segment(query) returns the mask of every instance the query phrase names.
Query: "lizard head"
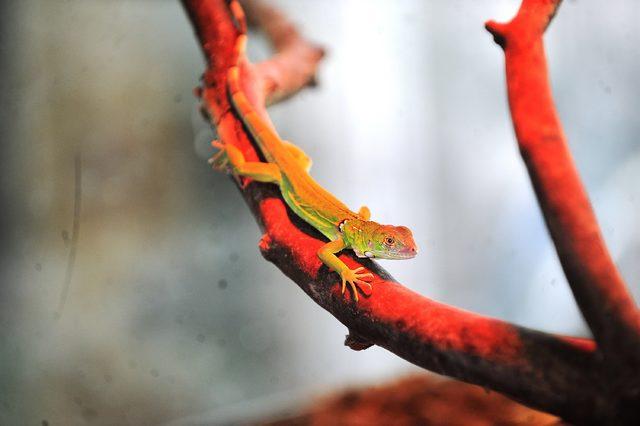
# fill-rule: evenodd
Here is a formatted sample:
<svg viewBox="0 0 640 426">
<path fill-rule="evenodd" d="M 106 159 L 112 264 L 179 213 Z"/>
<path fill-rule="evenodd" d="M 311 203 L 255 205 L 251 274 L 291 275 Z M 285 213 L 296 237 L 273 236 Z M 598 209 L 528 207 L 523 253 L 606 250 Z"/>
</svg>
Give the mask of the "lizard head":
<svg viewBox="0 0 640 426">
<path fill-rule="evenodd" d="M 370 253 L 374 255 L 370 257 L 386 259 L 407 259 L 415 257 L 417 253 L 417 247 L 410 230 L 404 226 L 380 225 L 373 233 L 368 245 Z M 365 255 L 370 254 L 365 251 Z"/>
<path fill-rule="evenodd" d="M 345 228 L 346 234 L 352 233 L 352 235 L 346 235 L 351 242 L 351 246 L 357 256 L 364 257 L 386 259 L 407 259 L 415 257 L 417 253 L 417 246 L 409 229 L 403 226 L 383 225 L 370 221 L 356 221 L 363 223 L 358 224 L 349 222 Z"/>
</svg>

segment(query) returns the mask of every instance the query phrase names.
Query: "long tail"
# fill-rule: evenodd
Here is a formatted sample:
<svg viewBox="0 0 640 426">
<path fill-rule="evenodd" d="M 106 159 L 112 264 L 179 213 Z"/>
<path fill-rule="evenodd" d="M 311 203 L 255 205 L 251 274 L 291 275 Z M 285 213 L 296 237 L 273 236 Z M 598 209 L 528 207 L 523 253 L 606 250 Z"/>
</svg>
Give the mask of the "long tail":
<svg viewBox="0 0 640 426">
<path fill-rule="evenodd" d="M 241 34 L 246 34 L 247 30 L 246 17 L 243 8 L 237 0 L 231 0 L 229 6 L 231 14 L 235 22 L 236 27 Z"/>
<path fill-rule="evenodd" d="M 229 95 L 231 103 L 240 118 L 248 129 L 268 161 L 273 162 L 273 152 L 281 147 L 282 143 L 281 139 L 272 127 L 261 117 L 257 113 L 242 90 L 240 83 L 240 70 L 238 64 L 228 69 L 227 82 Z M 240 60 L 244 54 L 247 38 L 246 34 L 241 34 L 238 38 L 236 45 L 237 56 Z"/>
</svg>

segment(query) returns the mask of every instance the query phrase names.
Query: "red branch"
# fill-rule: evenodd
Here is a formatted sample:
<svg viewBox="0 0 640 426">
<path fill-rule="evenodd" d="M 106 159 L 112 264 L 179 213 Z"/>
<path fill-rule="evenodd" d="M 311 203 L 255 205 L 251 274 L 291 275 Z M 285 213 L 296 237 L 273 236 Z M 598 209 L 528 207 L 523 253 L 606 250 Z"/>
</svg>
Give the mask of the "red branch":
<svg viewBox="0 0 640 426">
<path fill-rule="evenodd" d="M 593 341 L 550 335 L 470 313 L 432 301 L 400 285 L 383 269 L 374 262 L 344 252 L 340 257 L 350 268 L 362 266 L 375 275 L 372 294 L 355 303 L 349 295 L 341 296 L 339 277 L 322 265 L 316 254 L 317 249 L 327 241 L 315 230 L 289 211 L 275 186 L 243 180 L 238 186 L 264 233 L 259 245 L 264 257 L 276 265 L 316 302 L 349 328 L 350 334 L 345 343 L 356 350 L 377 344 L 424 368 L 502 392 L 525 404 L 583 423 L 608 416 L 600 400 L 601 384 L 599 361 Z M 183 0 L 208 63 L 200 93 L 205 108 L 223 141 L 238 147 L 249 160 L 259 159 L 258 154 L 241 123 L 231 111 L 226 88 L 226 70 L 238 60 L 233 46 L 244 21 L 233 16 L 224 0 Z M 281 13 L 252 1 L 248 11 L 273 40 L 278 52 L 273 59 L 254 67 L 244 58 L 239 58 L 243 89 L 258 112 L 268 119 L 265 108 L 267 99 L 274 100 L 293 93 L 312 81 L 316 66 L 321 56 L 320 50 L 305 42 Z"/>
<path fill-rule="evenodd" d="M 252 22 L 263 30 L 271 41 L 276 51 L 275 55 L 270 59 L 257 64 L 258 73 L 265 80 L 266 103 L 271 104 L 295 94 L 299 89 L 307 85 L 315 85 L 315 72 L 318 64 L 324 55 L 324 49 L 313 45 L 301 37 L 296 28 L 280 11 L 260 1 L 252 0 L 240 0 L 243 6 Z"/>
<path fill-rule="evenodd" d="M 511 113 L 520 150 L 527 167 L 548 227 L 566 276 L 581 311 L 593 333 L 599 349 L 612 367 L 619 367 L 623 370 L 640 365 L 640 315 L 606 247 L 595 216 L 573 161 L 552 100 L 542 36 L 558 8 L 560 0 L 524 0 L 516 17 L 506 25 L 489 22 L 485 25 L 505 52 L 508 94 Z"/>
</svg>

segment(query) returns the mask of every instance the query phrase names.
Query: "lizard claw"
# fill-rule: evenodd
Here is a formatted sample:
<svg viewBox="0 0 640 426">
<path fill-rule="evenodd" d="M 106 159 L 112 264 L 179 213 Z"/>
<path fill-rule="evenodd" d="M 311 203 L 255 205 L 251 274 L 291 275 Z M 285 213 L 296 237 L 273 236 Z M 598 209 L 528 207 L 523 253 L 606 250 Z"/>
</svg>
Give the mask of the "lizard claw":
<svg viewBox="0 0 640 426">
<path fill-rule="evenodd" d="M 341 274 L 342 282 L 341 293 L 344 294 L 346 290 L 346 284 L 348 283 L 352 290 L 354 299 L 357 303 L 358 299 L 358 287 L 365 295 L 369 296 L 372 291 L 372 285 L 364 279 L 369 280 L 373 278 L 373 274 L 369 273 L 360 273 L 360 271 L 364 270 L 364 267 L 359 267 L 353 270 L 349 269 L 344 270 Z"/>
<path fill-rule="evenodd" d="M 219 149 L 220 151 L 213 155 L 208 161 L 209 163 L 215 170 L 223 172 L 227 170 L 229 163 L 228 156 L 226 150 L 225 145 L 218 140 L 215 140 L 210 144 L 214 147 Z"/>
</svg>

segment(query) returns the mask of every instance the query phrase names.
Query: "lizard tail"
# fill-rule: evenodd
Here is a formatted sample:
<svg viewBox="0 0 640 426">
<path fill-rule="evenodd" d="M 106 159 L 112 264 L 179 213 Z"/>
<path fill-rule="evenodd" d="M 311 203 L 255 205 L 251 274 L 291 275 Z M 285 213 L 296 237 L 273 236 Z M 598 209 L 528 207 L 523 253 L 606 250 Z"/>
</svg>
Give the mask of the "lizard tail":
<svg viewBox="0 0 640 426">
<path fill-rule="evenodd" d="M 246 18 L 241 6 L 237 0 L 232 0 L 229 4 L 230 10 L 240 33 L 237 38 L 234 48 L 235 64 L 228 69 L 227 76 L 227 86 L 228 94 L 231 105 L 251 134 L 262 152 L 269 162 L 273 160 L 273 154 L 282 148 L 282 143 L 276 132 L 269 123 L 258 114 L 242 89 L 240 78 L 240 64 L 247 61 L 245 55 L 248 37 L 246 33 Z"/>
<path fill-rule="evenodd" d="M 240 66 L 237 64 L 229 68 L 227 75 L 227 85 L 229 98 L 232 105 L 239 117 L 248 129 L 268 161 L 272 161 L 272 154 L 278 150 L 281 143 L 280 139 L 274 129 L 261 118 L 252 105 L 241 87 L 240 74 Z M 241 34 L 237 40 L 235 49 L 240 59 L 244 54 L 247 38 L 246 34 Z"/>
<path fill-rule="evenodd" d="M 231 0 L 229 4 L 229 8 L 231 12 L 233 18 L 235 22 L 236 27 L 241 34 L 246 34 L 247 30 L 246 17 L 242 7 L 239 2 L 240 1 L 235 0 Z"/>
<path fill-rule="evenodd" d="M 230 67 L 227 74 L 227 85 L 230 99 L 235 109 L 241 117 L 245 117 L 255 112 L 246 96 L 242 90 L 240 82 L 240 69 L 238 65 Z M 244 44 L 246 44 L 246 35 L 241 35 L 238 39 L 236 48 L 242 55 L 244 50 Z"/>
</svg>

